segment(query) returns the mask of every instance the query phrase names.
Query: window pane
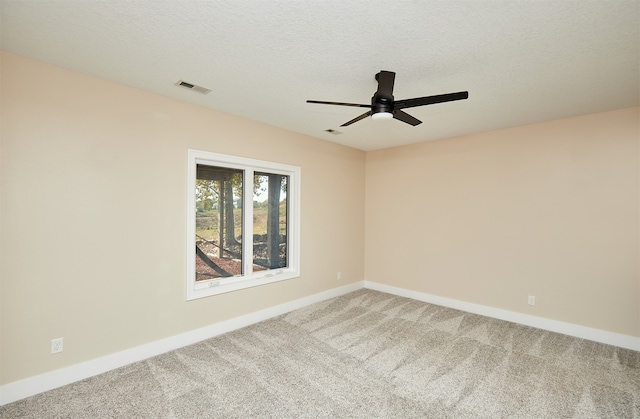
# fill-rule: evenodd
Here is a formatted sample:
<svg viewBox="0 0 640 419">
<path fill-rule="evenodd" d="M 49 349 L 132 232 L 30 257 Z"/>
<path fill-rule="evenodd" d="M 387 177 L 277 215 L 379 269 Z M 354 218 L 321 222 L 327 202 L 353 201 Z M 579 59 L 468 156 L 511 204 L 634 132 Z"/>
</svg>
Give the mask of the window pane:
<svg viewBox="0 0 640 419">
<path fill-rule="evenodd" d="M 287 191 L 289 176 L 267 173 L 255 172 L 254 179 L 253 212 L 253 264 L 266 269 L 274 269 L 288 266 L 287 249 L 288 220 Z"/>
<path fill-rule="evenodd" d="M 195 265 L 196 281 L 208 280 L 222 277 L 239 276 L 243 274 L 241 235 L 242 235 L 242 206 L 243 170 L 233 169 L 198 164 L 196 172 L 196 231 L 195 235 L 196 251 Z"/>
</svg>

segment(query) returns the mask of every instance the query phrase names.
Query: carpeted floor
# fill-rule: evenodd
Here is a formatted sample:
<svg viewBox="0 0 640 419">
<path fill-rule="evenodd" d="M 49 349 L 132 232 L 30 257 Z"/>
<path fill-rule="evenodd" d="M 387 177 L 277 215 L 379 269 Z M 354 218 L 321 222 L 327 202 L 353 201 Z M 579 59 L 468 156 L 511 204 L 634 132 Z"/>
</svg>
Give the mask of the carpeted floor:
<svg viewBox="0 0 640 419">
<path fill-rule="evenodd" d="M 364 418 L 640 418 L 640 353 L 450 309 L 370 290 L 362 290 L 307 307 L 237 331 L 1 407 L 0 418 L 147 418 L 310 418 L 333 417 Z"/>
</svg>

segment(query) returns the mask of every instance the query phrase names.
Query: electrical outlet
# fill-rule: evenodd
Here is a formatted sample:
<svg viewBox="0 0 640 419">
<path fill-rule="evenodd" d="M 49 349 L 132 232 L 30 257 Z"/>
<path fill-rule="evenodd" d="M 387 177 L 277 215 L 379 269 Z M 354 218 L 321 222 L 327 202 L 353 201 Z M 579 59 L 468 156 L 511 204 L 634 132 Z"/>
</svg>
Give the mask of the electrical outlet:
<svg viewBox="0 0 640 419">
<path fill-rule="evenodd" d="M 57 338 L 51 340 L 51 354 L 59 353 L 63 351 L 63 338 Z"/>
<path fill-rule="evenodd" d="M 341 272 L 337 272 L 337 279 L 339 282 L 342 278 Z"/>
<path fill-rule="evenodd" d="M 528 296 L 528 304 L 534 306 L 535 306 L 535 296 Z"/>
</svg>

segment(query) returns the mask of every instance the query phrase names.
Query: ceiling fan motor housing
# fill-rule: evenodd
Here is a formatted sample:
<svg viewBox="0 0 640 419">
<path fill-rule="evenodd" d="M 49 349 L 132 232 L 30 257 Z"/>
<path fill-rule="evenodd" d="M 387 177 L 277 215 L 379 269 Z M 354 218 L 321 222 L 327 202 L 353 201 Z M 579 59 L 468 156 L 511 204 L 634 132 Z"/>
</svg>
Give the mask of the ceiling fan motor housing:
<svg viewBox="0 0 640 419">
<path fill-rule="evenodd" d="M 392 95 L 390 99 L 379 95 L 374 95 L 371 100 L 371 114 L 382 113 L 393 113 L 393 102 L 394 100 Z"/>
<path fill-rule="evenodd" d="M 382 113 L 391 115 L 394 110 L 394 101 L 393 90 L 395 78 L 395 73 L 393 72 L 383 70 L 376 74 L 375 78 L 378 83 L 378 88 L 371 100 L 371 114 L 373 115 Z"/>
</svg>

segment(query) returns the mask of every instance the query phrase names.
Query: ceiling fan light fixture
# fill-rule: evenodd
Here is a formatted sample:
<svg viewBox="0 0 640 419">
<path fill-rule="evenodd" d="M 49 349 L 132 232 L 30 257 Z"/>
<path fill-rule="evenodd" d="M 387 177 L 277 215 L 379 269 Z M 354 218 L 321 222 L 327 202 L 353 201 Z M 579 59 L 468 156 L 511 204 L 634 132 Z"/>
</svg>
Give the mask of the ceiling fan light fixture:
<svg viewBox="0 0 640 419">
<path fill-rule="evenodd" d="M 384 120 L 388 120 L 393 119 L 393 114 L 389 112 L 376 112 L 378 113 L 373 113 L 371 116 L 372 119 L 377 121 L 380 120 L 380 121 Z"/>
</svg>

